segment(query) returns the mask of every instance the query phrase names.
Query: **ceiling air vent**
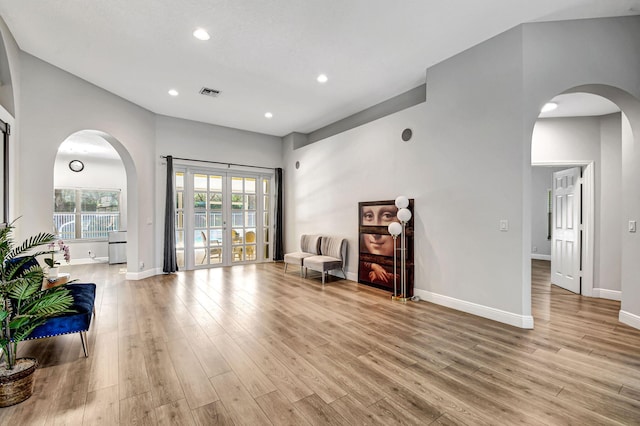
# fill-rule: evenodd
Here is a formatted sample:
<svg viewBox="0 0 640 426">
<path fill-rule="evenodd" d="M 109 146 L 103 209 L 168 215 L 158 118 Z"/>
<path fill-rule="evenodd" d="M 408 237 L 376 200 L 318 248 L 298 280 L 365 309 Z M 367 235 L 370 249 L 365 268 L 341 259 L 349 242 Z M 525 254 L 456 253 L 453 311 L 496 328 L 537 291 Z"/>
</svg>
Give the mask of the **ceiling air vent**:
<svg viewBox="0 0 640 426">
<path fill-rule="evenodd" d="M 205 87 L 203 87 L 200 91 L 199 93 L 203 95 L 214 97 L 218 97 L 221 91 Z"/>
</svg>

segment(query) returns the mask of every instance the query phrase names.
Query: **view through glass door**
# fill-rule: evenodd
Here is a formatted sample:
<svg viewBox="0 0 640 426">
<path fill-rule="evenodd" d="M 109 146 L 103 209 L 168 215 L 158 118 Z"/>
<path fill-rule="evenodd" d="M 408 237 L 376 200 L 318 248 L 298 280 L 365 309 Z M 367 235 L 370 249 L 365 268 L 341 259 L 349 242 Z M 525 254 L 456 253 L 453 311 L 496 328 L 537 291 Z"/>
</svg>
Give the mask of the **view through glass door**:
<svg viewBox="0 0 640 426">
<path fill-rule="evenodd" d="M 198 170 L 193 170 L 176 170 L 176 244 L 179 269 L 188 269 L 262 261 L 270 259 L 271 231 L 271 175 L 253 175 L 231 172 L 226 173 Z M 186 200 L 194 200 L 187 204 Z"/>
</svg>

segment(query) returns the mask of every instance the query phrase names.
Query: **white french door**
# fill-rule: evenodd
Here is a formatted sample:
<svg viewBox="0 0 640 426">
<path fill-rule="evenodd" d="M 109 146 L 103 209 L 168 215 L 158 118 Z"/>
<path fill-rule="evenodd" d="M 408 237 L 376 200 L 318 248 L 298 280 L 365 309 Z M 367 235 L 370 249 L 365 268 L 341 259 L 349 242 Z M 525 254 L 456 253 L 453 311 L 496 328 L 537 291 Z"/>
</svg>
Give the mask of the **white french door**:
<svg viewBox="0 0 640 426">
<path fill-rule="evenodd" d="M 271 259 L 272 223 L 271 182 L 274 176 L 270 174 L 250 174 L 243 172 L 222 172 L 214 169 L 188 168 L 181 170 L 176 167 L 176 246 L 179 269 L 190 269 L 215 266 L 227 266 L 240 263 L 252 263 Z"/>
<path fill-rule="evenodd" d="M 552 189 L 553 201 L 553 223 L 551 253 L 551 282 L 572 292 L 580 294 L 580 271 L 581 249 L 580 233 L 581 223 L 581 203 L 580 168 L 577 167 L 553 173 L 553 185 Z"/>
</svg>

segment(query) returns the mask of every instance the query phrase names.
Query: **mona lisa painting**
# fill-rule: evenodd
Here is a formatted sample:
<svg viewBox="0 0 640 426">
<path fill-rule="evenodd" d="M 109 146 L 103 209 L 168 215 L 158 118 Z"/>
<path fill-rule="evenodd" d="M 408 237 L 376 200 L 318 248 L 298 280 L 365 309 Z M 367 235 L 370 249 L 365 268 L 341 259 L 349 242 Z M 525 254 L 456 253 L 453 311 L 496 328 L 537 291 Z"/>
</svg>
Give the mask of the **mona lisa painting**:
<svg viewBox="0 0 640 426">
<path fill-rule="evenodd" d="M 400 247 L 400 237 L 398 237 L 395 253 L 393 237 L 389 233 L 387 227 L 391 222 L 400 222 L 397 217 L 397 208 L 393 199 L 383 201 L 360 202 L 358 211 L 359 217 L 359 261 L 358 282 L 387 290 L 393 291 L 394 281 L 394 254 L 396 258 L 397 266 L 395 273 L 398 286 L 400 282 L 400 262 L 402 254 Z M 407 276 L 407 290 L 409 298 L 413 293 L 413 218 L 406 224 L 407 247 L 406 254 Z M 410 199 L 409 209 L 413 211 L 414 200 Z"/>
</svg>

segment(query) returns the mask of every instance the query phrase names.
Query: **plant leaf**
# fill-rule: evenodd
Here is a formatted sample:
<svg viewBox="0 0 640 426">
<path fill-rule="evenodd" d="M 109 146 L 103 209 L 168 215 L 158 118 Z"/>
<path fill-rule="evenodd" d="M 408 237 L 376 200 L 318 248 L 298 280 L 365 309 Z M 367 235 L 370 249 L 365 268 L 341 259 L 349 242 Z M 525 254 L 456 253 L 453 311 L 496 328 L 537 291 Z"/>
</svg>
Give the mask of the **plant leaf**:
<svg viewBox="0 0 640 426">
<path fill-rule="evenodd" d="M 46 244 L 48 244 L 56 240 L 56 236 L 50 233 L 45 233 L 43 232 L 28 238 L 19 246 L 14 248 L 9 252 L 8 257 L 13 258 L 20 256 L 22 254 L 27 252 L 36 247 Z"/>
</svg>

